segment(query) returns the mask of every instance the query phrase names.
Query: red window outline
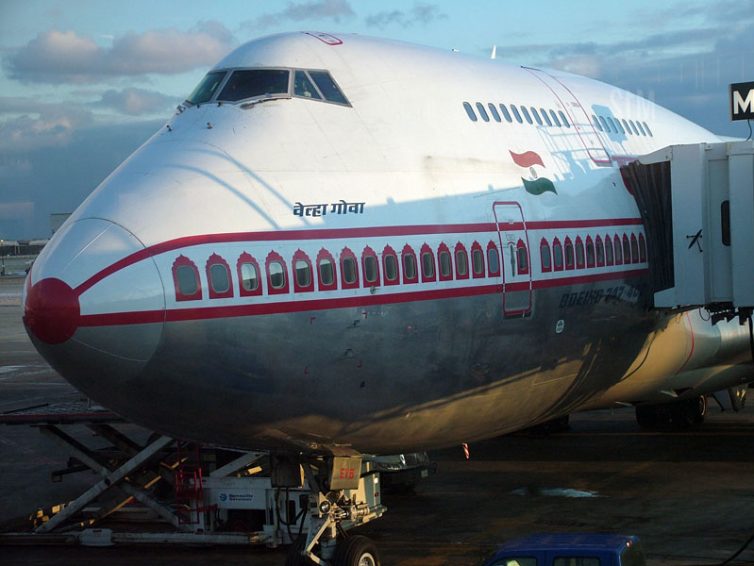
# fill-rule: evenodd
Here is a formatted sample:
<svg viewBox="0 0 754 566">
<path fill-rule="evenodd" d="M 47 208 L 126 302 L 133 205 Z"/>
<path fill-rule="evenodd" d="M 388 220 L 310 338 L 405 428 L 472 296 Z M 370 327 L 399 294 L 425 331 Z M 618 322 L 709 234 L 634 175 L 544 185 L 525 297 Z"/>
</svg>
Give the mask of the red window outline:
<svg viewBox="0 0 754 566">
<path fill-rule="evenodd" d="M 623 261 L 625 265 L 631 263 L 631 250 L 628 237 L 625 233 L 622 238 L 623 242 Z"/>
<path fill-rule="evenodd" d="M 448 247 L 445 243 L 441 243 L 438 247 L 437 258 L 438 258 L 437 265 L 437 276 L 440 281 L 447 281 L 453 279 L 453 257 Z M 447 275 L 443 275 L 441 267 L 441 254 L 446 253 L 448 257 L 448 261 L 449 271 Z"/>
<path fill-rule="evenodd" d="M 176 301 L 202 300 L 202 287 L 198 269 L 195 263 L 187 257 L 183 255 L 179 255 L 174 262 L 172 266 L 172 272 L 174 283 Z M 192 294 L 185 294 L 181 291 L 177 273 L 179 267 L 187 267 L 192 270 L 195 278 L 196 286 L 196 291 Z"/>
<path fill-rule="evenodd" d="M 229 265 L 227 261 L 221 256 L 215 253 L 213 253 L 208 259 L 205 265 L 205 270 L 208 283 L 208 294 L 210 299 L 233 297 L 233 282 Z M 228 290 L 220 292 L 215 290 L 212 279 L 211 268 L 215 265 L 219 265 L 225 268 L 227 280 L 228 280 Z"/>
<path fill-rule="evenodd" d="M 341 289 L 353 289 L 359 287 L 359 275 L 358 262 L 356 256 L 350 248 L 344 247 L 340 254 L 340 262 L 339 260 L 341 275 Z M 354 263 L 355 280 L 349 283 L 345 279 L 344 259 L 350 258 Z"/>
<path fill-rule="evenodd" d="M 559 239 L 560 238 L 555 237 L 553 241 L 553 247 L 552 245 L 553 252 L 552 256 L 553 264 L 553 271 L 563 271 L 564 267 L 564 254 L 563 247 Z M 558 254 L 555 252 L 558 250 L 560 251 L 560 255 L 561 261 L 559 266 L 556 260 Z"/>
<path fill-rule="evenodd" d="M 594 243 L 590 235 L 586 237 L 585 249 L 586 253 L 586 268 L 594 268 L 595 266 L 596 257 Z"/>
<path fill-rule="evenodd" d="M 605 264 L 605 248 L 601 236 L 597 235 L 595 239 L 595 245 L 596 267 L 603 267 Z"/>
<path fill-rule="evenodd" d="M 550 244 L 546 238 L 542 238 L 540 242 L 540 248 L 541 270 L 543 272 L 551 272 L 553 268 L 553 258 L 551 253 Z M 548 260 L 545 263 L 545 257 Z"/>
<path fill-rule="evenodd" d="M 632 261 L 632 263 L 639 263 L 639 248 L 637 239 L 635 234 L 633 232 L 631 235 L 630 242 Z"/>
<path fill-rule="evenodd" d="M 478 241 L 474 241 L 471 247 L 470 262 L 471 266 L 472 275 L 474 279 L 481 278 L 485 278 L 485 259 L 483 251 L 481 246 Z M 481 270 L 477 273 L 476 266 L 474 260 L 474 253 L 475 251 L 479 253 L 479 257 L 481 257 Z"/>
<path fill-rule="evenodd" d="M 421 281 L 424 283 L 437 281 L 437 268 L 435 255 L 431 247 L 425 242 L 420 249 L 420 255 Z M 425 272 L 425 257 L 429 257 L 431 262 L 432 272 L 429 276 Z"/>
<path fill-rule="evenodd" d="M 621 242 L 619 236 L 616 234 L 613 239 L 614 245 L 615 265 L 623 265 L 623 256 Z"/>
<path fill-rule="evenodd" d="M 564 253 L 564 261 L 566 270 L 573 270 L 575 267 L 575 254 L 574 247 L 572 241 L 569 236 L 565 238 Z"/>
<path fill-rule="evenodd" d="M 418 283 L 419 277 L 419 267 L 417 261 L 416 255 L 413 249 L 410 245 L 406 244 L 402 250 L 401 257 L 401 263 L 403 278 L 403 284 L 411 284 Z M 413 257 L 414 267 L 415 272 L 413 277 L 409 278 L 406 273 L 405 264 L 405 259 L 408 255 Z"/>
<path fill-rule="evenodd" d="M 527 246 L 523 240 L 519 239 L 516 246 L 516 252 L 517 256 L 516 261 L 517 267 L 517 271 L 519 275 L 525 275 L 529 273 L 529 266 L 530 264 Z M 522 257 L 525 258 L 525 264 L 522 269 L 522 263 L 521 261 Z"/>
<path fill-rule="evenodd" d="M 458 242 L 454 248 L 454 252 L 453 256 L 454 262 L 454 268 L 455 278 L 459 280 L 464 279 L 469 279 L 470 275 L 469 255 L 463 243 Z M 458 253 L 462 253 L 465 258 L 466 268 L 466 274 L 460 274 L 458 270 Z"/>
<path fill-rule="evenodd" d="M 644 235 L 640 232 L 638 241 L 639 247 L 639 261 L 644 264 L 647 260 L 647 254 L 646 241 Z"/>
<path fill-rule="evenodd" d="M 500 254 L 496 244 L 492 241 L 490 241 L 487 246 L 487 262 L 488 276 L 495 277 L 500 275 L 501 263 Z M 497 269 L 495 270 L 492 269 L 492 263 L 490 260 L 490 253 L 494 250 L 497 257 Z"/>
<path fill-rule="evenodd" d="M 381 284 L 380 264 L 379 259 L 375 251 L 370 246 L 366 246 L 363 250 L 361 259 L 363 275 L 363 287 L 371 287 L 380 286 Z M 376 271 L 376 280 L 372 282 L 367 281 L 366 268 L 366 257 L 373 257 Z"/>
<path fill-rule="evenodd" d="M 297 249 L 292 258 L 292 275 L 294 288 L 294 292 L 314 292 L 314 272 L 311 260 L 307 254 L 302 249 Z M 300 285 L 298 281 L 296 264 L 299 260 L 305 262 L 308 267 L 309 273 L 309 281 L 308 285 Z"/>
<path fill-rule="evenodd" d="M 614 260 L 613 239 L 608 235 L 606 235 L 604 240 L 605 244 L 605 266 L 614 266 Z"/>
<path fill-rule="evenodd" d="M 401 269 L 397 254 L 391 246 L 386 245 L 382 253 L 384 278 L 383 276 L 384 285 L 397 285 L 400 283 Z M 388 272 L 387 268 L 386 259 L 389 257 L 393 257 L 396 265 L 396 277 L 392 280 L 387 277 Z"/>
<path fill-rule="evenodd" d="M 318 290 L 323 291 L 337 290 L 337 285 L 338 281 L 337 274 L 337 267 L 333 255 L 328 250 L 323 247 L 319 251 L 316 258 Z M 326 259 L 326 260 L 330 261 L 332 267 L 333 275 L 332 283 L 326 285 L 323 281 L 321 271 L 321 262 Z"/>
<path fill-rule="evenodd" d="M 239 284 L 239 296 L 257 296 L 263 293 L 261 270 L 256 259 L 247 252 L 243 252 L 239 257 L 237 261 L 237 272 Z M 242 267 L 245 264 L 251 264 L 256 269 L 258 285 L 255 290 L 246 290 L 243 284 Z"/>
<path fill-rule="evenodd" d="M 284 294 L 289 292 L 290 288 L 289 275 L 287 269 L 287 264 L 281 255 L 274 251 L 271 251 L 267 256 L 265 262 L 265 267 L 267 282 L 267 287 L 269 295 Z M 270 265 L 274 262 L 278 262 L 281 264 L 283 269 L 284 285 L 278 288 L 273 287 L 271 280 L 272 275 L 270 271 Z"/>
<path fill-rule="evenodd" d="M 584 269 L 585 265 L 585 253 L 583 241 L 580 236 L 576 236 L 575 247 L 574 251 L 576 259 L 576 269 Z"/>
</svg>

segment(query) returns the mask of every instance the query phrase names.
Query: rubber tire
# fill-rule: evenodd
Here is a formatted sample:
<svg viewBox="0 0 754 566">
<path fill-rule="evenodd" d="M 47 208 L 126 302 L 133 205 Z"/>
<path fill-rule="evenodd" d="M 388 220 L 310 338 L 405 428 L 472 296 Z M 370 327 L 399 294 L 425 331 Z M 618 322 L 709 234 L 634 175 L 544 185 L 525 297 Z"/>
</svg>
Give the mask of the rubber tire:
<svg viewBox="0 0 754 566">
<path fill-rule="evenodd" d="M 304 548 L 306 541 L 306 535 L 302 535 L 289 547 L 286 559 L 285 566 L 310 566 L 314 564 L 312 561 L 300 554 Z"/>
<path fill-rule="evenodd" d="M 337 546 L 333 563 L 334 566 L 381 566 L 381 562 L 379 556 L 376 546 L 372 540 L 362 535 L 352 535 L 339 542 Z"/>
</svg>

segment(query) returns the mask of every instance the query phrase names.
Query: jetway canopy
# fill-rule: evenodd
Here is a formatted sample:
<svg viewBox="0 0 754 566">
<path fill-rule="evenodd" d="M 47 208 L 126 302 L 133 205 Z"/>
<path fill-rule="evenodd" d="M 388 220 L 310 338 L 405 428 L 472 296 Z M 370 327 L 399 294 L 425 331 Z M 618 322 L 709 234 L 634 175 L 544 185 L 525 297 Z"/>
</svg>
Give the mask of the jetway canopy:
<svg viewBox="0 0 754 566">
<path fill-rule="evenodd" d="M 622 169 L 623 178 L 636 197 L 647 231 L 650 264 L 652 272 L 655 307 L 672 309 L 702 306 L 722 316 L 742 315 L 748 317 L 754 305 L 754 141 L 720 142 L 669 146 L 644 156 Z"/>
</svg>

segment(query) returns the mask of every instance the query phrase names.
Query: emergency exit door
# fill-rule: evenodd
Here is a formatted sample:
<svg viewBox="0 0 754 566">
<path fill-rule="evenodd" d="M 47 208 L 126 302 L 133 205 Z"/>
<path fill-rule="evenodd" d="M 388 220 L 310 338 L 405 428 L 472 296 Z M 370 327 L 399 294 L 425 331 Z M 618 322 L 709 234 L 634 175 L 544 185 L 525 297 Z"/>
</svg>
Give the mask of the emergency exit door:
<svg viewBox="0 0 754 566">
<path fill-rule="evenodd" d="M 503 312 L 506 317 L 522 317 L 527 315 L 531 312 L 532 298 L 532 274 L 530 250 L 526 223 L 521 206 L 516 202 L 494 202 L 493 209 L 501 248 L 502 264 L 503 292 Z"/>
</svg>

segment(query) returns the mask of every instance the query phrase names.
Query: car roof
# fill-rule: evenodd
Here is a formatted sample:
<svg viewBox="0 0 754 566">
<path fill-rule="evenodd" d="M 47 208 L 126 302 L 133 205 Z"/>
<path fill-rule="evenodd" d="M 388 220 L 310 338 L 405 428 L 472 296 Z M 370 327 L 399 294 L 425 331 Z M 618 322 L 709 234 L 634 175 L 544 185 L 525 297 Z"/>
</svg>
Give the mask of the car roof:
<svg viewBox="0 0 754 566">
<path fill-rule="evenodd" d="M 570 549 L 587 550 L 620 550 L 624 547 L 638 543 L 638 537 L 627 535 L 596 533 L 538 533 L 510 540 L 501 545 L 498 550 L 539 551 L 543 549 L 562 550 Z"/>
</svg>

